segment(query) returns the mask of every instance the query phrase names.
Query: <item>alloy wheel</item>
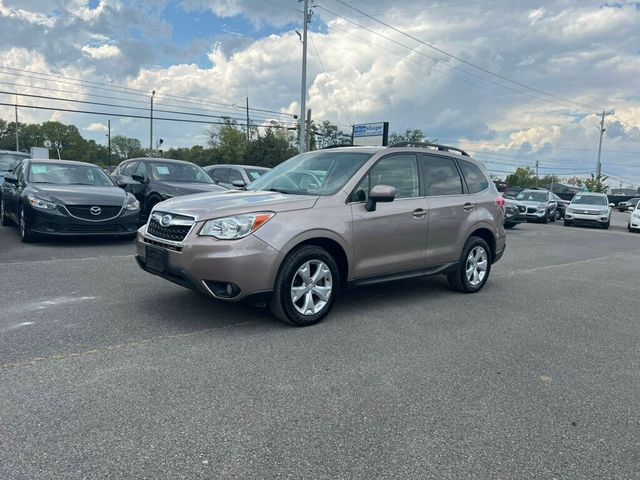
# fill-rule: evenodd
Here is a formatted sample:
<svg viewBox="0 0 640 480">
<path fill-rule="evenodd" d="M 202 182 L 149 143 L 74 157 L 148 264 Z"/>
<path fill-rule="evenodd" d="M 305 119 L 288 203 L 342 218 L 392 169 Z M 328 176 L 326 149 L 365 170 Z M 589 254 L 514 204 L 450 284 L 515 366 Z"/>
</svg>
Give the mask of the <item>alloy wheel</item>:
<svg viewBox="0 0 640 480">
<path fill-rule="evenodd" d="M 293 305 L 298 312 L 303 315 L 314 315 L 320 312 L 328 303 L 333 289 L 333 280 L 331 271 L 325 263 L 319 260 L 311 260 L 302 264 L 293 277 L 291 285 L 291 298 Z"/>
<path fill-rule="evenodd" d="M 474 287 L 480 284 L 484 281 L 487 272 L 488 264 L 488 258 L 486 250 L 481 246 L 475 246 L 470 252 L 467 258 L 465 268 L 467 279 L 470 285 Z"/>
</svg>

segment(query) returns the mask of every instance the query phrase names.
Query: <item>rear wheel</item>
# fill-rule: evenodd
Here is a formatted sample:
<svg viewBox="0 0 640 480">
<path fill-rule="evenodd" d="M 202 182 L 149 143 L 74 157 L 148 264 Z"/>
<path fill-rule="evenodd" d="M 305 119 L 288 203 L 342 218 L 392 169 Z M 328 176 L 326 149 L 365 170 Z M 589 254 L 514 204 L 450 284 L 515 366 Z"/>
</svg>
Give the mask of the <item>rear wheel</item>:
<svg viewBox="0 0 640 480">
<path fill-rule="evenodd" d="M 4 199 L 0 199 L 0 222 L 3 226 L 7 226 L 11 225 L 11 221 L 10 220 L 6 214 L 5 208 L 5 204 Z"/>
<path fill-rule="evenodd" d="M 455 271 L 451 272 L 447 276 L 450 286 L 455 290 L 464 293 L 474 293 L 482 289 L 488 279 L 491 268 L 491 251 L 486 241 L 480 237 L 472 236 L 467 241 L 464 248 L 458 265 Z"/>
<path fill-rule="evenodd" d="M 309 245 L 295 250 L 288 255 L 283 262 L 275 282 L 273 295 L 269 307 L 275 317 L 294 326 L 309 326 L 320 322 L 330 311 L 334 303 L 339 283 L 339 271 L 336 262 L 329 252 L 320 247 Z"/>
</svg>

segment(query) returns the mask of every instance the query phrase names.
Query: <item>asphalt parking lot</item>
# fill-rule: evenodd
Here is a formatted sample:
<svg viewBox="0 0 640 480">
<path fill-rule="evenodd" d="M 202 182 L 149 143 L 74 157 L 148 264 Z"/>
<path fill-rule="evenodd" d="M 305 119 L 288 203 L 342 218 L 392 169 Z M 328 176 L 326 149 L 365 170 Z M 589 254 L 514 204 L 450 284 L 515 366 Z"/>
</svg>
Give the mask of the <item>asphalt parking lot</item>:
<svg viewBox="0 0 640 480">
<path fill-rule="evenodd" d="M 97 478 L 330 478 L 637 478 L 640 467 L 640 235 L 626 232 L 626 214 L 614 212 L 611 230 L 528 224 L 509 230 L 507 253 L 494 268 L 487 287 L 476 296 L 450 292 L 443 276 L 345 291 L 328 319 L 313 327 L 298 330 L 276 322 L 265 310 L 244 305 L 221 304 L 142 272 L 133 261 L 133 243 L 115 240 L 50 241 L 22 246 L 14 228 L 0 228 L 1 299 L 0 306 L 0 479 Z"/>
</svg>

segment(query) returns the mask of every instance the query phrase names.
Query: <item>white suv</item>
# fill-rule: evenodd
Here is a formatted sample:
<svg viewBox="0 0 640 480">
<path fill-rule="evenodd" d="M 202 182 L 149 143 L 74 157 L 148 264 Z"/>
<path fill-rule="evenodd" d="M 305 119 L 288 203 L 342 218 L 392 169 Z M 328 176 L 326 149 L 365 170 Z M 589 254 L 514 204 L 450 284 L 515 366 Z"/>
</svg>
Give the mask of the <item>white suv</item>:
<svg viewBox="0 0 640 480">
<path fill-rule="evenodd" d="M 640 232 L 640 201 L 634 207 L 630 207 L 630 214 L 628 224 L 628 232 Z"/>
<path fill-rule="evenodd" d="M 597 225 L 607 229 L 610 227 L 611 207 L 614 204 L 609 204 L 608 198 L 606 194 L 602 193 L 585 192 L 576 194 L 566 209 L 565 216 L 564 225 L 569 226 L 574 224 L 589 225 Z"/>
</svg>

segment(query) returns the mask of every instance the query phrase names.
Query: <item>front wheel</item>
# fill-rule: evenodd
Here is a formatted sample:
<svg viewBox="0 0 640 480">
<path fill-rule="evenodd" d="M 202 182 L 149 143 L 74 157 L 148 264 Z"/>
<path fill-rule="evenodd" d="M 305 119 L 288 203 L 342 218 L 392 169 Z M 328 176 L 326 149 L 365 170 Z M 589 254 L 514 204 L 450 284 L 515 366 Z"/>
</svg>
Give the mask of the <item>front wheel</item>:
<svg viewBox="0 0 640 480">
<path fill-rule="evenodd" d="M 28 223 L 25 213 L 24 207 L 21 207 L 20 213 L 19 230 L 21 241 L 24 243 L 28 243 L 34 240 L 34 236 Z"/>
<path fill-rule="evenodd" d="M 459 264 L 455 270 L 447 275 L 450 286 L 455 290 L 464 293 L 474 293 L 482 289 L 488 279 L 491 268 L 491 251 L 485 240 L 479 237 L 472 236 L 467 241 L 463 250 Z"/>
<path fill-rule="evenodd" d="M 505 222 L 507 223 L 504 223 L 504 228 L 507 229 L 511 229 L 516 226 L 516 223 L 509 222 Z"/>
<path fill-rule="evenodd" d="M 11 221 L 9 219 L 6 214 L 5 207 L 6 209 L 4 199 L 0 199 L 0 221 L 1 225 L 6 226 L 7 226 L 11 225 Z"/>
<path fill-rule="evenodd" d="M 334 303 L 339 283 L 339 270 L 336 262 L 330 253 L 320 247 L 309 245 L 295 250 L 288 255 L 283 262 L 275 282 L 273 295 L 269 307 L 274 316 L 280 320 L 296 326 L 309 326 L 320 322 L 330 311 Z"/>
<path fill-rule="evenodd" d="M 549 218 L 550 216 L 548 210 L 545 214 L 544 218 L 542 219 L 542 223 L 547 224 L 549 223 Z"/>
<path fill-rule="evenodd" d="M 605 229 L 609 229 L 610 225 L 610 220 L 608 220 L 604 225 L 603 223 L 603 228 Z"/>
</svg>

